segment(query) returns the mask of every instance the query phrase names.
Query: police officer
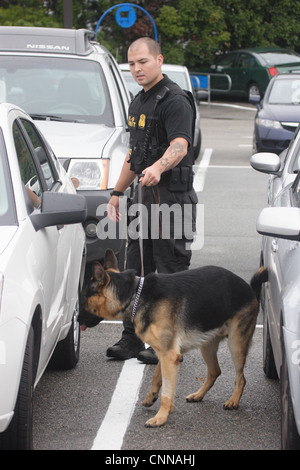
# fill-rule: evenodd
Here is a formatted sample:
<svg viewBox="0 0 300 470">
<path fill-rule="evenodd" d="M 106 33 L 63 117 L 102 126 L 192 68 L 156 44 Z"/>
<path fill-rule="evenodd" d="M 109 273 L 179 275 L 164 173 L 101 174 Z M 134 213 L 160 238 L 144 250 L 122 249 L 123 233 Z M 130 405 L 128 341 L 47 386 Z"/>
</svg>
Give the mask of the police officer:
<svg viewBox="0 0 300 470">
<path fill-rule="evenodd" d="M 193 143 L 193 129 L 195 117 L 194 102 L 178 85 L 162 74 L 161 68 L 163 60 L 159 44 L 153 39 L 147 37 L 138 39 L 131 44 L 128 51 L 128 60 L 131 72 L 137 83 L 143 87 L 130 104 L 128 122 L 130 133 L 130 147 L 107 208 L 110 219 L 118 222 L 120 218 L 119 207 L 119 198 L 134 180 L 138 176 L 142 186 L 142 202 L 146 206 L 148 217 L 149 237 L 143 237 L 143 258 L 145 275 L 151 272 L 170 273 L 188 269 L 190 264 L 191 250 L 187 243 L 192 241 L 195 224 L 195 217 L 197 197 L 192 185 Z M 124 322 L 124 329 L 121 340 L 107 350 L 107 356 L 123 360 L 135 357 L 146 363 L 157 363 L 156 353 L 150 348 L 146 349 L 140 339 L 136 337 L 132 323 Z M 154 223 L 163 224 L 159 219 L 152 220 L 154 212 L 150 209 L 152 204 L 166 204 L 171 207 L 175 204 L 182 209 L 180 221 L 170 219 L 170 236 L 167 238 L 160 235 L 164 227 L 159 226 L 155 232 L 160 234 L 152 239 L 150 229 Z M 129 232 L 126 269 L 135 269 L 139 276 L 141 268 L 139 241 L 130 237 Z M 182 226 L 182 236 L 175 237 L 174 232 L 178 223 Z M 192 229 L 189 234 L 184 230 L 187 225 Z M 137 195 L 133 202 L 137 202 Z M 187 206 L 190 210 L 186 211 Z"/>
</svg>

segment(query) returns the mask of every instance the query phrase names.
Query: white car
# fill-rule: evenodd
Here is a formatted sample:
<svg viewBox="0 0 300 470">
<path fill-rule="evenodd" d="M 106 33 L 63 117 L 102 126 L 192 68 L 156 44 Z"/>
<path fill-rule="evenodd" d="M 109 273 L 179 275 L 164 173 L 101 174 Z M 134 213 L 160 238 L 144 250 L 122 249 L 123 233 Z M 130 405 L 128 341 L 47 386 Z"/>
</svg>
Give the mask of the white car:
<svg viewBox="0 0 300 470">
<path fill-rule="evenodd" d="M 201 141 L 200 118 L 200 113 L 196 102 L 197 100 L 196 94 L 192 84 L 190 76 L 187 67 L 178 65 L 170 64 L 162 64 L 162 73 L 167 75 L 170 79 L 176 83 L 183 89 L 188 91 L 192 93 L 195 99 L 196 114 L 195 131 L 193 147 L 194 147 L 194 161 L 198 158 L 201 148 Z M 128 87 L 128 88 L 133 97 L 141 90 L 141 86 L 137 84 L 132 75 L 130 71 L 128 63 L 124 63 L 119 65 Z"/>
<path fill-rule="evenodd" d="M 26 111 L 36 123 L 70 176 L 76 185 L 78 193 L 86 197 L 88 210 L 88 216 L 84 223 L 87 248 L 87 263 L 103 258 L 107 248 L 113 249 L 120 259 L 124 260 L 125 240 L 117 234 L 114 238 L 105 237 L 105 231 L 101 224 L 111 192 L 119 176 L 129 145 L 129 134 L 127 130 L 127 114 L 130 96 L 124 80 L 115 60 L 108 50 L 97 42 L 93 31 L 81 29 L 0 26 L 0 100 L 16 104 Z M 129 190 L 125 196 L 131 195 Z"/>
<path fill-rule="evenodd" d="M 79 360 L 80 332 L 77 320 L 80 289 L 83 281 L 86 251 L 84 230 L 81 222 L 85 219 L 87 212 L 85 197 L 77 194 L 70 179 L 30 117 L 23 111 L 14 105 L 2 103 L 0 107 L 0 384 L 0 449 L 32 449 L 32 407 L 33 391 L 50 360 L 55 367 L 73 368 Z"/>
</svg>

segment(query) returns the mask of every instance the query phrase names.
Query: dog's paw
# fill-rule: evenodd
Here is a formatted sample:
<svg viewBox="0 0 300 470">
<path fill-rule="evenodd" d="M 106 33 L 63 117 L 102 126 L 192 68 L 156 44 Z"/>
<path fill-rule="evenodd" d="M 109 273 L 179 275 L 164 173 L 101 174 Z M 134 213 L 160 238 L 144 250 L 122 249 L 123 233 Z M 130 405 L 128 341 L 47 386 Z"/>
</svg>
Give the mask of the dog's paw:
<svg viewBox="0 0 300 470">
<path fill-rule="evenodd" d="M 167 419 L 167 417 L 166 416 L 162 416 L 158 413 L 156 416 L 148 420 L 145 424 L 146 427 L 158 427 L 162 426 L 166 423 Z"/>
<path fill-rule="evenodd" d="M 199 402 L 201 401 L 203 397 L 202 394 L 200 397 L 198 393 L 194 393 L 192 394 L 191 394 L 186 397 L 186 401 L 189 402 Z"/>
<path fill-rule="evenodd" d="M 223 409 L 226 410 L 237 410 L 239 406 L 239 404 L 234 401 L 230 399 L 223 405 Z"/>
<path fill-rule="evenodd" d="M 158 395 L 157 393 L 148 393 L 148 394 L 142 403 L 142 405 L 146 407 L 150 407 L 157 401 Z"/>
</svg>

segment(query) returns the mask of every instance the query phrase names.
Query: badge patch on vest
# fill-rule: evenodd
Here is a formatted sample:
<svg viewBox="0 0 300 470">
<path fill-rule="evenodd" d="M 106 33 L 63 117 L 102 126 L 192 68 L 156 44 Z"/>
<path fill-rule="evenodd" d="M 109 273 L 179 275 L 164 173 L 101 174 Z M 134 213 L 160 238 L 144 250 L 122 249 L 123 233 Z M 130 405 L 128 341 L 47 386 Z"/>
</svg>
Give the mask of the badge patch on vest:
<svg viewBox="0 0 300 470">
<path fill-rule="evenodd" d="M 135 115 L 129 115 L 128 120 L 128 126 L 135 129 L 136 128 L 137 120 L 137 116 Z"/>
<path fill-rule="evenodd" d="M 146 120 L 146 116 L 145 114 L 141 114 L 139 118 L 138 127 L 139 129 L 143 129 L 145 128 Z"/>
</svg>

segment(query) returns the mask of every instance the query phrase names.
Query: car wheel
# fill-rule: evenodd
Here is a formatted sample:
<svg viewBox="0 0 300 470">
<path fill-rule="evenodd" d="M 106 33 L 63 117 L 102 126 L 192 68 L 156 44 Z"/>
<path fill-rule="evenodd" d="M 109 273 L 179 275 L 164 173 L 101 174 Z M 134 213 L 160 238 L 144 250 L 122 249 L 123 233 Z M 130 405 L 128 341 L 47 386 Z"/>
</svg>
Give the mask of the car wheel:
<svg viewBox="0 0 300 470">
<path fill-rule="evenodd" d="M 14 415 L 6 431 L 0 434 L 0 450 L 32 450 L 33 404 L 33 368 L 34 346 L 34 335 L 33 328 L 31 328 L 29 334 L 27 342 L 22 370 L 21 377 L 17 399 L 14 411 Z"/>
<path fill-rule="evenodd" d="M 267 378 L 272 379 L 278 379 L 278 375 L 275 363 L 272 345 L 270 336 L 269 327 L 266 310 L 265 306 L 263 309 L 264 310 L 263 319 L 264 317 L 263 328 L 263 369 L 265 374 Z"/>
<path fill-rule="evenodd" d="M 254 96 L 260 96 L 260 92 L 259 87 L 257 83 L 253 82 L 248 87 L 248 99 L 250 99 L 250 96 L 256 95 Z"/>
<path fill-rule="evenodd" d="M 71 369 L 75 367 L 79 360 L 80 348 L 80 326 L 78 322 L 79 308 L 79 290 L 78 295 L 76 301 L 72 319 L 72 323 L 69 331 L 65 339 L 59 342 L 58 343 L 52 356 L 49 362 L 49 368 L 54 369 L 65 369 L 63 370 Z"/>
<path fill-rule="evenodd" d="M 300 450 L 300 437 L 296 426 L 292 402 L 289 382 L 288 371 L 285 352 L 284 346 L 283 345 L 282 357 L 282 361 L 280 381 L 281 409 L 281 448 L 284 450 Z"/>
</svg>

